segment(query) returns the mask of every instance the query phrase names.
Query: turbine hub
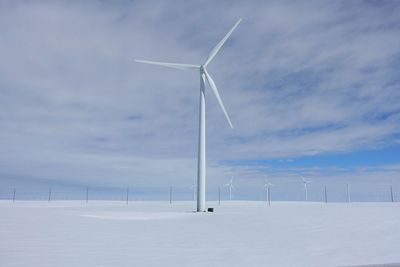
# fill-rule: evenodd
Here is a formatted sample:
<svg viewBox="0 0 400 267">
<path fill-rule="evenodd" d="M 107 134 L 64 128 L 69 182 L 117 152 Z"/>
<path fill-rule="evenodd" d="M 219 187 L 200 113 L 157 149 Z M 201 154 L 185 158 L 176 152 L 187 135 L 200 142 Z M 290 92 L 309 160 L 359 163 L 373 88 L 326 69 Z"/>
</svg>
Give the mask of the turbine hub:
<svg viewBox="0 0 400 267">
<path fill-rule="evenodd" d="M 205 73 L 205 69 L 204 65 L 201 65 L 200 68 L 200 73 Z"/>
</svg>

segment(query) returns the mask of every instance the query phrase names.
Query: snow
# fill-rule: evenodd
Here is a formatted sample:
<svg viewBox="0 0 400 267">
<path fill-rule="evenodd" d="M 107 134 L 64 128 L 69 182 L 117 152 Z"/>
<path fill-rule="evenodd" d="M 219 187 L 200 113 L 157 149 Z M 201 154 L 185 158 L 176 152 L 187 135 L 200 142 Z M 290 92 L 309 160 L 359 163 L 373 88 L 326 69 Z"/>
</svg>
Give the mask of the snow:
<svg viewBox="0 0 400 267">
<path fill-rule="evenodd" d="M 80 201 L 18 201 L 14 203 L 7 201 L 0 201 L 0 265 L 5 267 L 12 266 L 269 266 L 346 266 L 353 265 L 400 262 L 400 203 L 335 203 L 273 202 L 269 208 L 264 202 L 236 201 L 219 203 L 207 202 L 208 206 L 216 208 L 214 213 L 194 213 L 195 202 L 176 202 L 171 204 L 164 202 L 132 202 L 127 205 L 123 202 L 109 201 L 94 201 L 87 203 Z"/>
</svg>

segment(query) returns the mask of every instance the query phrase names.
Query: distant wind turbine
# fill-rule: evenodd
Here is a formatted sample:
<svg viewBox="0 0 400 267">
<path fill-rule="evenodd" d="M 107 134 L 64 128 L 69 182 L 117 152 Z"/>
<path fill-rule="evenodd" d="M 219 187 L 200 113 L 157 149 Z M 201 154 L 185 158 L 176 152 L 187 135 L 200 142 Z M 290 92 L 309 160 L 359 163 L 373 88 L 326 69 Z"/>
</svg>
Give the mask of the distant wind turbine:
<svg viewBox="0 0 400 267">
<path fill-rule="evenodd" d="M 223 103 L 217 88 L 206 68 L 217 54 L 223 45 L 241 21 L 241 18 L 236 23 L 220 42 L 211 50 L 205 62 L 201 65 L 173 63 L 151 61 L 145 60 L 136 60 L 136 62 L 151 64 L 167 67 L 183 70 L 191 69 L 198 70 L 200 74 L 200 101 L 199 124 L 198 162 L 197 185 L 197 211 L 201 212 L 206 210 L 205 204 L 206 192 L 205 194 L 206 186 L 205 187 L 206 179 L 206 150 L 205 113 L 205 84 L 207 79 L 207 81 L 221 108 L 231 128 L 233 128 L 231 121 Z"/>
<path fill-rule="evenodd" d="M 351 186 L 348 182 L 347 185 L 347 200 L 349 204 L 351 202 L 351 198 L 350 191 Z"/>
<path fill-rule="evenodd" d="M 225 184 L 224 185 L 224 186 L 229 188 L 229 200 L 232 200 L 232 191 L 234 188 L 233 182 L 233 178 L 231 178 L 229 183 Z"/>
<path fill-rule="evenodd" d="M 311 183 L 311 180 L 306 180 L 302 175 L 301 178 L 304 184 L 305 196 L 305 201 L 309 200 L 308 199 L 308 193 L 307 184 Z"/>
<path fill-rule="evenodd" d="M 265 180 L 264 187 L 266 190 L 266 201 L 268 201 L 268 205 L 270 206 L 271 196 L 270 191 L 270 187 L 274 185 L 273 184 L 269 182 L 268 178 L 266 176 Z"/>
</svg>

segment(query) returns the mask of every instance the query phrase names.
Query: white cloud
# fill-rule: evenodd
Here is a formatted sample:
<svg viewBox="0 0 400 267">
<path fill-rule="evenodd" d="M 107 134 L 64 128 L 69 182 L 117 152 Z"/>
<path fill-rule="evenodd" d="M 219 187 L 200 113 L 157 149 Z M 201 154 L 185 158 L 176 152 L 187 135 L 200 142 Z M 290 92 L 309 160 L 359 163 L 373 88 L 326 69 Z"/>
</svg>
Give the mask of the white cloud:
<svg viewBox="0 0 400 267">
<path fill-rule="evenodd" d="M 98 1 L 78 2 L 12 2 L 0 3 L 0 57 L 3 63 L 0 67 L 0 118 L 1 172 L 18 174 L 25 177 L 68 180 L 75 183 L 85 183 L 98 178 L 105 184 L 123 184 L 133 176 L 163 182 L 159 177 L 168 176 L 168 182 L 195 176 L 195 160 L 197 153 L 198 73 L 178 71 L 137 64 L 132 58 L 140 58 L 193 63 L 201 63 L 211 49 L 240 16 L 245 19 L 209 68 L 220 90 L 235 127 L 231 132 L 211 93 L 207 99 L 208 151 L 211 177 L 228 176 L 234 170 L 216 163 L 223 159 L 276 158 L 350 151 L 362 148 L 374 148 L 398 142 L 394 136 L 398 135 L 400 90 L 398 80 L 400 47 L 398 3 L 390 2 L 377 7 L 364 2 L 219 2 L 212 5 L 182 2 L 172 6 L 162 2 L 121 2 L 117 4 Z M 118 177 L 110 182 L 109 176 Z"/>
</svg>

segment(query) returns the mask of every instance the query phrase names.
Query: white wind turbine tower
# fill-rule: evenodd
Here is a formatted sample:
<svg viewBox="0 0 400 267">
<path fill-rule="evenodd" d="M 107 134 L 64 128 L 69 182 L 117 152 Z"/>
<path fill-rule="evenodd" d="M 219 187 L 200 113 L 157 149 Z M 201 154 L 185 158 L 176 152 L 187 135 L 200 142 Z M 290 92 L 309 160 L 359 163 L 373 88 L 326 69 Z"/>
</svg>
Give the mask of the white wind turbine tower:
<svg viewBox="0 0 400 267">
<path fill-rule="evenodd" d="M 350 190 L 351 186 L 348 182 L 347 185 L 347 199 L 350 204 L 351 201 Z"/>
<path fill-rule="evenodd" d="M 209 54 L 205 62 L 201 65 L 174 63 L 161 62 L 142 60 L 136 60 L 136 62 L 151 64 L 183 70 L 191 69 L 198 70 L 200 75 L 200 101 L 199 124 L 198 162 L 197 187 L 197 212 L 206 211 L 205 205 L 206 173 L 206 150 L 205 113 L 205 84 L 207 79 L 207 81 L 221 108 L 231 128 L 234 128 L 220 96 L 217 88 L 206 68 L 217 54 L 223 45 L 241 21 L 240 18 L 236 23 L 220 42 L 217 44 Z"/>
<path fill-rule="evenodd" d="M 232 191 L 234 188 L 233 182 L 233 178 L 231 178 L 229 183 L 225 184 L 224 185 L 224 186 L 229 188 L 229 199 L 231 202 L 232 198 Z"/>
<path fill-rule="evenodd" d="M 311 180 L 306 180 L 302 175 L 301 178 L 304 184 L 305 194 L 305 201 L 309 200 L 308 199 L 308 193 L 307 184 L 311 183 Z"/>
<path fill-rule="evenodd" d="M 270 204 L 271 199 L 270 192 L 270 187 L 274 185 L 273 184 L 269 182 L 268 178 L 266 176 L 265 180 L 264 187 L 266 190 L 266 201 L 268 201 L 269 206 Z"/>
</svg>

